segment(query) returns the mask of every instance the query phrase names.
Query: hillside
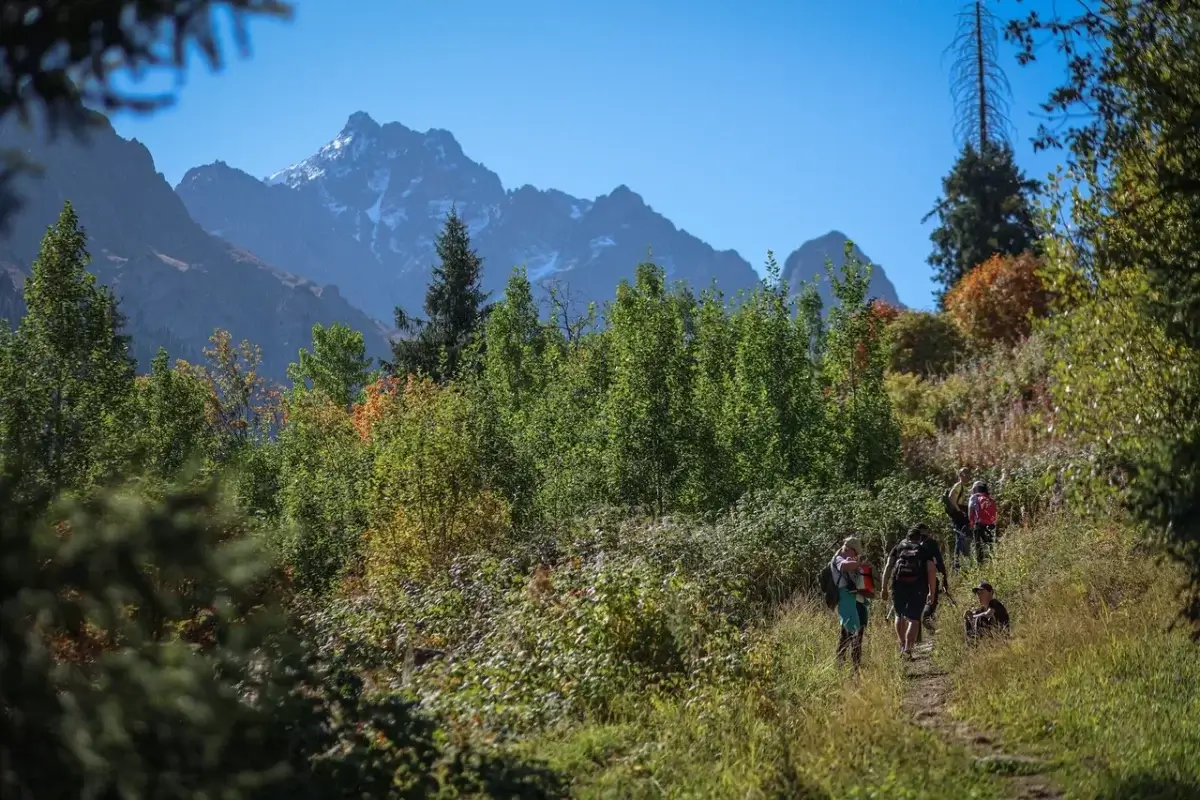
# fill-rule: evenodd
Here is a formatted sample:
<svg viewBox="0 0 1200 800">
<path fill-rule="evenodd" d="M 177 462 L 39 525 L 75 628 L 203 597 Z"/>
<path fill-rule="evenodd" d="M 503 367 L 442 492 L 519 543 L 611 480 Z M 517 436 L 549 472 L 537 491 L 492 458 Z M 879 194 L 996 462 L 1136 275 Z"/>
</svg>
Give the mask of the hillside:
<svg viewBox="0 0 1200 800">
<path fill-rule="evenodd" d="M 716 251 L 692 233 L 679 229 L 625 184 L 595 199 L 581 199 L 553 189 L 505 188 L 500 177 L 466 155 L 450 131 L 414 131 L 395 121 L 381 125 L 364 112 L 356 112 L 329 143 L 308 159 L 260 180 L 222 162 L 191 169 L 175 189 L 194 219 L 209 232 L 319 282 L 336 285 L 350 301 L 378 319 L 390 321 L 395 305 L 419 314 L 431 265 L 436 261 L 432 245 L 452 204 L 470 227 L 473 244 L 484 258 L 484 288 L 498 298 L 513 266 L 524 265 L 535 283 L 553 278 L 566 284 L 573 301 L 605 303 L 620 280 L 632 278 L 634 266 L 652 252 L 654 261 L 665 268 L 668 280 L 684 280 L 697 289 L 715 284 L 729 295 L 754 286 L 758 278 L 748 262 L 734 251 Z M 876 281 L 891 299 L 896 294 L 881 272 Z"/>
<path fill-rule="evenodd" d="M 0 141 L 42 166 L 43 175 L 23 178 L 15 187 L 25 202 L 0 243 L 0 261 L 7 269 L 0 304 L 21 314 L 19 299 L 13 295 L 38 251 L 43 233 L 57 218 L 65 200 L 71 201 L 88 233 L 93 273 L 118 294 L 143 367 L 159 345 L 167 346 L 172 356 L 196 360 L 215 328 L 228 329 L 237 340 L 248 339 L 262 347 L 264 373 L 280 378 L 301 347 L 309 347 L 312 324 L 343 322 L 365 334 L 372 355 L 387 355 L 386 330 L 345 300 L 334 287 L 324 286 L 266 263 L 256 255 L 208 234 L 188 216 L 187 210 L 155 168 L 151 154 L 140 142 L 123 140 L 104 122 L 84 144 L 65 136 L 50 144 L 12 122 L 0 129 Z"/>
</svg>

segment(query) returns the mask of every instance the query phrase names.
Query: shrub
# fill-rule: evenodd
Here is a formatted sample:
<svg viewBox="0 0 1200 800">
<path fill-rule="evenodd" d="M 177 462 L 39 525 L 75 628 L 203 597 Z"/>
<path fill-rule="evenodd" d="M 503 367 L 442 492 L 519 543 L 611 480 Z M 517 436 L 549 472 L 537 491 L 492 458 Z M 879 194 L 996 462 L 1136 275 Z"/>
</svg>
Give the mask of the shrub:
<svg viewBox="0 0 1200 800">
<path fill-rule="evenodd" d="M 942 376 L 949 373 L 963 356 L 966 348 L 966 343 L 957 325 L 947 315 L 920 311 L 906 311 L 899 314 L 888 326 L 890 341 L 890 368 L 893 372 L 910 373 L 923 377 Z"/>
<path fill-rule="evenodd" d="M 371 529 L 367 539 L 367 575 L 372 582 L 419 576 L 448 567 L 455 556 L 480 550 L 498 542 L 508 527 L 509 505 L 487 487 L 477 440 L 473 433 L 473 409 L 468 398 L 454 386 L 440 387 L 428 380 L 410 378 L 402 397 L 385 409 L 371 431 L 376 455 L 370 487 Z"/>
<path fill-rule="evenodd" d="M 1039 274 L 1040 262 L 1031 254 L 1025 253 L 1019 256 L 994 256 L 967 273 L 947 294 L 944 301 L 947 312 L 969 340 L 976 344 L 985 346 L 997 342 L 1012 344 L 1029 335 L 1033 318 L 1045 316 L 1049 307 L 1049 294 Z"/>
</svg>

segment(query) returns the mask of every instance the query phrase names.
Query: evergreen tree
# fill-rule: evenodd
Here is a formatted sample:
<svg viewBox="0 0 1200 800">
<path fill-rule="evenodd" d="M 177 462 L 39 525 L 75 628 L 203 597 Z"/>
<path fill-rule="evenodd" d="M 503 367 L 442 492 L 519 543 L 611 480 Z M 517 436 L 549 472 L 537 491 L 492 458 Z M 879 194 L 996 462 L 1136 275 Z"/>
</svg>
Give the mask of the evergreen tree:
<svg viewBox="0 0 1200 800">
<path fill-rule="evenodd" d="M 939 304 L 945 295 L 966 273 L 996 254 L 1016 256 L 1027 250 L 1035 250 L 1039 236 L 1033 217 L 1031 194 L 1038 190 L 1038 183 L 1027 178 L 1016 164 L 1012 148 L 1006 143 L 988 142 L 981 149 L 970 143 L 965 146 L 951 171 L 943 180 L 943 196 L 922 223 L 936 215 L 939 224 L 930 235 L 933 250 L 928 260 L 942 288 L 938 294 Z"/>
<path fill-rule="evenodd" d="M 66 488 L 78 488 L 91 480 L 109 477 L 117 467 L 128 438 L 122 424 L 132 396 L 134 370 L 115 297 L 85 269 L 90 259 L 86 249 L 86 236 L 69 201 L 64 207 L 57 222 L 48 229 L 26 285 L 26 315 L 6 346 L 12 350 L 4 362 L 6 372 L 2 427 L 5 456 L 30 466 L 51 495 Z"/>
<path fill-rule="evenodd" d="M 295 384 L 302 385 L 324 394 L 347 410 L 358 397 L 361 390 L 371 379 L 370 371 L 372 359 L 367 357 L 363 334 L 341 323 L 334 323 L 328 329 L 317 323 L 312 328 L 313 351 L 299 350 L 298 361 L 288 366 L 288 376 Z"/>
<path fill-rule="evenodd" d="M 426 320 L 415 319 L 398 307 L 395 313 L 395 325 L 405 337 L 393 343 L 393 362 L 386 367 L 395 375 L 424 374 L 440 382 L 456 377 L 461 369 L 465 349 L 472 343 L 487 314 L 487 295 L 481 288 L 482 259 L 471 246 L 468 228 L 453 206 L 435 245 L 440 264 L 433 267 L 433 275 L 426 294 L 425 305 Z"/>
</svg>

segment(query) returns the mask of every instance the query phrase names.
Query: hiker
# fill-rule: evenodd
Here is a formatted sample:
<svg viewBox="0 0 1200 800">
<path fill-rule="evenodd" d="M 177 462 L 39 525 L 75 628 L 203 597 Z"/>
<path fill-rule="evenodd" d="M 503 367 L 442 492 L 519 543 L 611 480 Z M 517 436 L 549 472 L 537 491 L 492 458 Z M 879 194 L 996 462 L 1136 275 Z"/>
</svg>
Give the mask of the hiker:
<svg viewBox="0 0 1200 800">
<path fill-rule="evenodd" d="M 962 467 L 957 471 L 958 479 L 944 495 L 943 500 L 955 534 L 955 544 L 953 564 L 953 569 L 957 572 L 960 567 L 960 558 L 964 555 L 969 555 L 969 547 L 968 490 L 969 471 L 966 467 Z"/>
<path fill-rule="evenodd" d="M 923 637 L 922 627 L 928 629 L 931 634 L 935 632 L 932 622 L 932 618 L 937 609 L 943 594 L 953 602 L 949 595 L 949 582 L 946 568 L 940 545 L 933 533 L 924 523 L 919 523 L 913 530 L 920 530 L 921 542 L 926 551 L 926 556 L 934 562 L 936 572 L 939 576 L 939 584 L 933 603 L 925 605 L 922 616 L 921 625 L 917 630 L 916 643 L 921 644 Z"/>
<path fill-rule="evenodd" d="M 994 595 L 994 589 L 989 582 L 982 582 L 973 589 L 978 599 L 979 607 L 965 612 L 964 617 L 964 629 L 967 646 L 971 646 L 982 637 L 999 633 L 1006 634 L 1010 633 L 1010 619 L 1007 609 Z"/>
<path fill-rule="evenodd" d="M 971 494 L 968 504 L 968 521 L 970 526 L 972 543 L 974 547 L 976 562 L 981 565 L 985 562 L 991 545 L 995 541 L 998 512 L 996 502 L 990 495 L 987 484 L 976 480 L 971 489 Z"/>
<path fill-rule="evenodd" d="M 868 619 L 867 599 L 860 594 L 858 577 L 869 564 L 861 555 L 862 545 L 856 536 L 848 536 L 831 561 L 832 578 L 837 590 L 837 609 L 840 627 L 836 658 L 839 664 L 844 663 L 848 651 L 855 670 L 860 666 L 863 639 Z"/>
<path fill-rule="evenodd" d="M 883 576 L 884 598 L 890 589 L 896 617 L 896 632 L 902 656 L 911 656 L 925 606 L 936 604 L 937 587 L 935 563 L 923 542 L 924 534 L 921 526 L 914 526 L 905 537 L 889 553 Z"/>
</svg>

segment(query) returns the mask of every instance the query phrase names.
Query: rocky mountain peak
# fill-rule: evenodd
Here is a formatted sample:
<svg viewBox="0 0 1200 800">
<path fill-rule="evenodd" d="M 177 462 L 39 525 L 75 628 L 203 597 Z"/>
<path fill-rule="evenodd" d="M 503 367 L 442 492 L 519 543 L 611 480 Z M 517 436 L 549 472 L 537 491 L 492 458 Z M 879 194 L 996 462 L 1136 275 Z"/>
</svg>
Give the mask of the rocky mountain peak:
<svg viewBox="0 0 1200 800">
<path fill-rule="evenodd" d="M 271 261 L 338 286 L 345 297 L 379 319 L 391 319 L 395 306 L 419 312 L 431 266 L 436 259 L 433 245 L 452 205 L 468 225 L 474 246 L 485 259 L 484 288 L 499 296 L 513 266 L 524 265 L 535 280 L 554 278 L 569 282 L 572 293 L 586 300 L 607 301 L 622 278 L 629 278 L 649 248 L 673 277 L 707 287 L 714 279 L 731 294 L 754 285 L 758 279 L 750 265 L 734 253 L 716 254 L 711 247 L 676 227 L 624 183 L 593 201 L 527 185 L 507 192 L 498 175 L 467 156 L 451 132 L 436 127 L 421 133 L 393 121 L 380 126 L 365 113 L 356 111 L 336 137 L 310 157 L 271 176 L 264 182 L 283 191 L 287 198 L 233 181 L 224 182 L 227 195 L 185 180 L 177 189 L 195 219 L 207 228 Z"/>
<path fill-rule="evenodd" d="M 816 289 L 827 309 L 833 302 L 832 288 L 826 270 L 826 261 L 832 262 L 834 269 L 838 269 L 845 264 L 845 243 L 853 239 L 840 231 L 834 230 L 804 243 L 786 258 L 781 275 L 787 281 L 792 291 L 798 291 L 803 283 L 816 283 Z M 873 266 L 868 288 L 868 295 L 885 301 L 900 308 L 904 308 L 892 283 L 881 266 L 876 264 L 855 244 L 852 253 L 860 262 Z"/>
</svg>

